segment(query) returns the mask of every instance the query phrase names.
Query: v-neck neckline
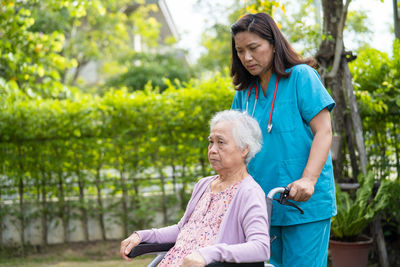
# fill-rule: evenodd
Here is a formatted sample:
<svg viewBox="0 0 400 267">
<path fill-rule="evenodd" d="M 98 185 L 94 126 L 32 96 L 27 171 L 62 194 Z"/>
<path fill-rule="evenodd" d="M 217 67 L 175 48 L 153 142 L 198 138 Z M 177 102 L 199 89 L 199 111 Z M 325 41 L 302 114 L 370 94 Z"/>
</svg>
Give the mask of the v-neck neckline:
<svg viewBox="0 0 400 267">
<path fill-rule="evenodd" d="M 257 78 L 257 86 L 259 89 L 259 99 L 262 100 L 268 99 L 270 94 L 273 94 L 274 92 L 274 86 L 270 85 L 276 83 L 276 77 L 277 77 L 275 73 L 273 72 L 268 82 L 268 84 L 266 89 L 266 93 L 264 96 L 264 92 L 262 87 L 261 86 L 260 80 L 261 79 Z M 271 92 L 272 90 L 272 93 Z"/>
</svg>

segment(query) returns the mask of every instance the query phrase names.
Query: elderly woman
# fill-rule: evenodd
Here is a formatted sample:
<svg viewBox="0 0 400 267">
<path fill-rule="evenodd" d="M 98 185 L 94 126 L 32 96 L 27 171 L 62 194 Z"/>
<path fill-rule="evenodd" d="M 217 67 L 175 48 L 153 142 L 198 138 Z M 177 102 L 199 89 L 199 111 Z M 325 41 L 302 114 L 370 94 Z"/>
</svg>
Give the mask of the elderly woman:
<svg viewBox="0 0 400 267">
<path fill-rule="evenodd" d="M 210 123 L 211 132 L 209 136 L 208 158 L 217 175 L 201 179 L 195 186 L 184 215 L 178 224 L 158 229 L 137 231 L 121 242 L 120 254 L 125 260 L 130 260 L 126 255 L 141 242 L 158 243 L 164 243 L 175 242 L 175 246 L 167 253 L 159 266 L 202 266 L 214 262 L 251 262 L 264 261 L 269 258 L 269 230 L 264 192 L 247 172 L 247 164 L 261 148 L 262 137 L 260 128 L 256 120 L 244 113 L 232 110 L 218 113 L 213 117 Z"/>
</svg>

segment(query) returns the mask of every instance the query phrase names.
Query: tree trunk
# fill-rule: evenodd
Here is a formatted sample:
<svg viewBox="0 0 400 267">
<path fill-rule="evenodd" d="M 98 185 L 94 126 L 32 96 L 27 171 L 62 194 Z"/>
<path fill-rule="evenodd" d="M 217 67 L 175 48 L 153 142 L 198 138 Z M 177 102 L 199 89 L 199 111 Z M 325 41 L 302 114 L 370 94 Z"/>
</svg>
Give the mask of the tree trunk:
<svg viewBox="0 0 400 267">
<path fill-rule="evenodd" d="M 135 177 L 135 173 L 132 173 L 133 187 L 134 193 L 131 204 L 132 202 L 131 210 L 140 210 L 142 204 L 140 194 L 140 179 Z M 146 218 L 145 218 L 142 216 L 137 216 L 135 219 L 135 227 L 141 229 L 146 227 Z"/>
<path fill-rule="evenodd" d="M 22 251 L 22 255 L 24 255 L 24 250 L 25 240 L 24 236 L 25 228 L 25 221 L 24 217 L 25 213 L 24 206 L 24 182 L 22 176 L 22 174 L 20 174 L 19 177 L 18 191 L 19 197 L 19 210 L 20 214 L 18 215 L 20 223 L 20 240 Z"/>
<path fill-rule="evenodd" d="M 100 226 L 102 236 L 102 240 L 106 240 L 106 236 L 104 220 L 104 210 L 102 198 L 101 186 L 101 182 L 100 180 L 101 176 L 100 171 L 101 167 L 98 167 L 96 171 L 96 178 L 95 183 L 97 191 L 97 195 L 98 211 L 98 218 Z"/>
<path fill-rule="evenodd" d="M 175 194 L 177 193 L 176 182 L 176 167 L 173 162 L 174 161 L 172 157 L 171 160 L 172 173 L 173 187 L 173 193 Z"/>
<path fill-rule="evenodd" d="M 84 173 L 82 173 L 82 157 L 81 159 L 75 150 L 74 154 L 75 166 L 75 173 L 77 177 L 78 181 L 79 197 L 79 207 L 81 215 L 81 226 L 83 230 L 84 237 L 84 241 L 89 241 L 88 221 L 88 217 L 86 205 L 85 200 L 85 180 Z"/>
<path fill-rule="evenodd" d="M 47 246 L 48 244 L 48 239 L 47 235 L 48 231 L 48 226 L 47 222 L 48 218 L 47 213 L 48 215 L 47 198 L 47 193 L 45 179 L 46 176 L 44 170 L 41 171 L 42 174 L 41 181 L 41 205 L 42 209 L 41 216 L 41 233 L 42 245 Z"/>
<path fill-rule="evenodd" d="M 79 76 L 81 69 L 89 62 L 86 60 L 78 60 L 78 64 L 76 68 L 75 69 L 73 77 L 71 83 L 71 85 L 76 85 L 76 82 Z"/>
<path fill-rule="evenodd" d="M 85 241 L 89 241 L 88 224 L 88 218 L 86 206 L 85 201 L 85 195 L 84 191 L 85 185 L 84 178 L 82 177 L 82 173 L 78 170 L 76 173 L 77 177 L 78 177 L 79 197 L 80 208 L 82 219 L 81 217 L 82 226 L 84 234 L 84 239 Z"/>
<path fill-rule="evenodd" d="M 360 115 L 358 111 L 358 105 L 354 93 L 354 88 L 352 83 L 352 79 L 349 68 L 348 69 L 348 64 L 347 60 L 342 60 L 342 66 L 344 73 L 344 88 L 346 92 L 347 99 L 350 107 L 350 112 L 353 128 L 355 139 L 356 146 L 359 154 L 359 158 L 360 162 L 361 172 L 365 174 L 367 169 L 367 159 L 363 134 L 363 129 L 361 120 Z"/>
<path fill-rule="evenodd" d="M 322 67 L 326 70 L 332 67 L 332 69 L 328 74 L 324 73 L 323 75 L 326 87 L 331 89 L 332 93 L 337 105 L 333 112 L 334 126 L 335 133 L 339 135 L 346 134 L 346 140 L 354 140 L 358 153 L 361 170 L 365 174 L 367 161 L 363 136 L 361 119 L 359 114 L 356 100 L 354 94 L 351 75 L 348 66 L 344 51 L 344 46 L 342 37 L 348 6 L 351 0 L 347 0 L 344 7 L 342 0 L 337 0 L 333 1 L 323 0 L 322 3 L 324 14 L 324 23 L 323 30 L 325 35 L 333 37 L 323 41 L 317 54 L 317 59 Z M 343 169 L 342 157 L 338 157 L 335 161 L 334 167 L 335 177 L 340 181 L 342 177 L 341 172 Z M 345 126 L 343 119 L 348 106 L 350 111 L 351 127 Z M 352 165 L 354 169 L 356 166 L 353 161 Z M 356 169 L 355 173 L 359 172 Z"/>
<path fill-rule="evenodd" d="M 52 144 L 53 151 L 54 153 L 55 159 L 59 161 L 57 165 L 55 165 L 59 168 L 56 170 L 57 180 L 56 182 L 58 187 L 58 216 L 61 220 L 61 222 L 63 230 L 63 243 L 69 243 L 68 233 L 69 229 L 68 230 L 69 218 L 69 211 L 65 202 L 65 189 L 63 172 L 61 160 L 62 160 L 62 155 L 61 157 L 63 150 L 62 152 L 60 148 L 63 146 L 59 146 L 56 142 Z"/>
<path fill-rule="evenodd" d="M 200 161 L 199 159 L 200 163 L 202 172 L 202 176 L 205 177 L 207 176 L 206 169 L 206 163 L 203 157 L 201 159 L 200 157 Z"/>
<path fill-rule="evenodd" d="M 25 253 L 24 248 L 25 242 L 25 238 L 24 234 L 25 230 L 25 220 L 24 215 L 25 217 L 24 200 L 24 182 L 23 178 L 24 172 L 24 167 L 22 163 L 23 157 L 23 155 L 21 145 L 18 144 L 19 173 L 18 176 L 18 185 L 19 205 L 19 213 L 18 217 L 20 225 L 20 234 L 21 252 L 23 256 Z"/>
<path fill-rule="evenodd" d="M 122 193 L 122 214 L 121 219 L 122 217 L 122 222 L 124 237 L 128 236 L 128 191 L 126 183 L 126 179 L 124 175 L 124 169 L 120 170 L 120 177 Z"/>
<path fill-rule="evenodd" d="M 347 181 L 353 183 L 357 182 L 357 178 L 359 173 L 359 169 L 355 152 L 354 141 L 351 135 L 347 135 L 347 139 L 346 141 L 350 158 L 352 170 L 352 177 L 351 181 Z M 345 118 L 346 126 L 346 130 L 347 132 L 351 132 L 352 130 L 352 126 L 351 122 L 349 118 L 349 114 L 346 114 Z"/>
<path fill-rule="evenodd" d="M 344 121 L 346 109 L 345 105 L 343 92 L 341 89 L 342 86 L 341 81 L 342 74 L 340 70 L 336 79 L 326 79 L 326 87 L 332 89 L 332 96 L 336 103 L 336 106 L 332 112 L 333 116 L 333 130 L 336 135 L 343 136 L 339 140 L 339 150 L 336 158 L 333 163 L 334 171 L 334 176 L 338 182 L 343 180 L 344 161 L 345 157 L 343 147 L 344 149 L 344 140 L 348 139 L 345 129 L 345 119 Z"/>
<path fill-rule="evenodd" d="M 160 185 L 162 194 L 161 203 L 163 215 L 163 225 L 167 225 L 168 221 L 167 212 L 167 201 L 165 189 L 165 177 L 161 169 L 159 169 L 160 183 L 161 183 Z"/>
<path fill-rule="evenodd" d="M 394 23 L 394 27 L 395 37 L 400 40 L 400 11 L 399 13 L 400 8 L 398 6 L 398 0 L 393 0 L 393 9 Z"/>
<path fill-rule="evenodd" d="M 336 73 L 336 77 L 327 77 L 326 70 L 331 67 L 334 62 L 336 38 L 343 7 L 342 1 L 322 0 L 322 5 L 324 17 L 323 22 L 323 31 L 324 35 L 332 37 L 333 38 L 327 38 L 322 42 L 316 55 L 316 58 L 322 70 L 321 76 L 326 88 L 330 89 L 332 93 L 332 96 L 336 103 L 336 107 L 333 111 L 333 130 L 335 135 L 343 136 L 344 128 L 345 130 L 344 116 L 346 109 L 342 87 L 342 82 L 343 78 L 342 71 L 339 69 Z M 339 138 L 339 151 L 334 162 L 334 173 L 335 177 L 338 181 L 342 181 L 343 159 L 343 138 Z"/>
<path fill-rule="evenodd" d="M 65 202 L 64 189 L 63 177 L 61 172 L 59 171 L 57 177 L 58 175 L 58 187 L 59 195 L 58 203 L 59 209 L 59 216 L 61 220 L 62 224 L 63 232 L 63 240 L 64 244 L 69 242 L 68 237 L 68 212 L 66 208 Z"/>
<path fill-rule="evenodd" d="M 182 211 L 185 211 L 187 203 L 186 202 L 185 189 L 186 191 L 186 163 L 185 160 L 182 164 L 181 179 L 182 187 L 180 191 L 180 207 Z"/>
</svg>

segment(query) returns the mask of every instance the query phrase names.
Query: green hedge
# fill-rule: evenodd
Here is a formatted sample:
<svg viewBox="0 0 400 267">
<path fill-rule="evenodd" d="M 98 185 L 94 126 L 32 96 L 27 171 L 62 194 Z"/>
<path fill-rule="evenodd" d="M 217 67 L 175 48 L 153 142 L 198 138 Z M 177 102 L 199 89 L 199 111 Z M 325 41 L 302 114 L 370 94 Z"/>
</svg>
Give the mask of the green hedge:
<svg viewBox="0 0 400 267">
<path fill-rule="evenodd" d="M 176 218 L 168 218 L 168 204 L 173 200 L 180 201 L 182 210 L 186 206 L 189 191 L 186 187 L 211 172 L 207 159 L 207 150 L 210 118 L 218 111 L 230 108 L 234 93 L 229 78 L 216 75 L 209 80 L 201 82 L 192 81 L 182 86 L 174 86 L 170 83 L 168 89 L 161 94 L 149 86 L 142 91 L 130 93 L 123 89 L 110 91 L 101 97 L 88 95 L 66 100 L 27 100 L 15 98 L 4 99 L 0 114 L 0 200 L 14 200 L 20 204 L 0 215 L 13 214 L 17 216 L 19 225 L 24 229 L 29 221 L 30 216 L 41 217 L 44 224 L 50 218 L 58 217 L 64 228 L 64 241 L 68 241 L 68 222 L 74 214 L 70 214 L 71 205 L 79 208 L 78 216 L 86 227 L 85 239 L 88 239 L 87 226 L 88 216 L 98 216 L 104 237 L 104 213 L 110 211 L 120 218 L 125 234 L 133 229 L 149 222 L 148 215 L 145 211 L 142 190 L 152 185 L 158 186 L 161 200 L 157 203 L 164 215 L 164 224 Z M 25 202 L 35 202 L 42 208 L 34 214 L 27 212 Z M 42 242 L 46 244 L 47 224 L 42 226 Z M 104 198 L 115 196 L 113 204 L 108 206 L 103 203 Z M 175 194 L 168 198 L 167 187 L 172 189 Z M 48 205 L 49 200 L 58 199 L 57 205 Z M 22 234 L 20 243 L 26 243 Z"/>
</svg>

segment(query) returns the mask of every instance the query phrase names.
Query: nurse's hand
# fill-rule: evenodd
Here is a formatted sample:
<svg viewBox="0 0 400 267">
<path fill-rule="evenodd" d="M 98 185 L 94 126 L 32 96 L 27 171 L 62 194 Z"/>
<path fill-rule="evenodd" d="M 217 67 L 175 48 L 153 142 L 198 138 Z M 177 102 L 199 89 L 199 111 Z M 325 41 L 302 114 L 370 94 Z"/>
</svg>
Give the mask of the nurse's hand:
<svg viewBox="0 0 400 267">
<path fill-rule="evenodd" d="M 302 177 L 301 179 L 297 180 L 287 186 L 290 188 L 289 197 L 289 199 L 291 199 L 295 201 L 306 201 L 311 198 L 314 192 L 314 189 L 315 183 L 313 179 L 308 177 Z"/>
</svg>

